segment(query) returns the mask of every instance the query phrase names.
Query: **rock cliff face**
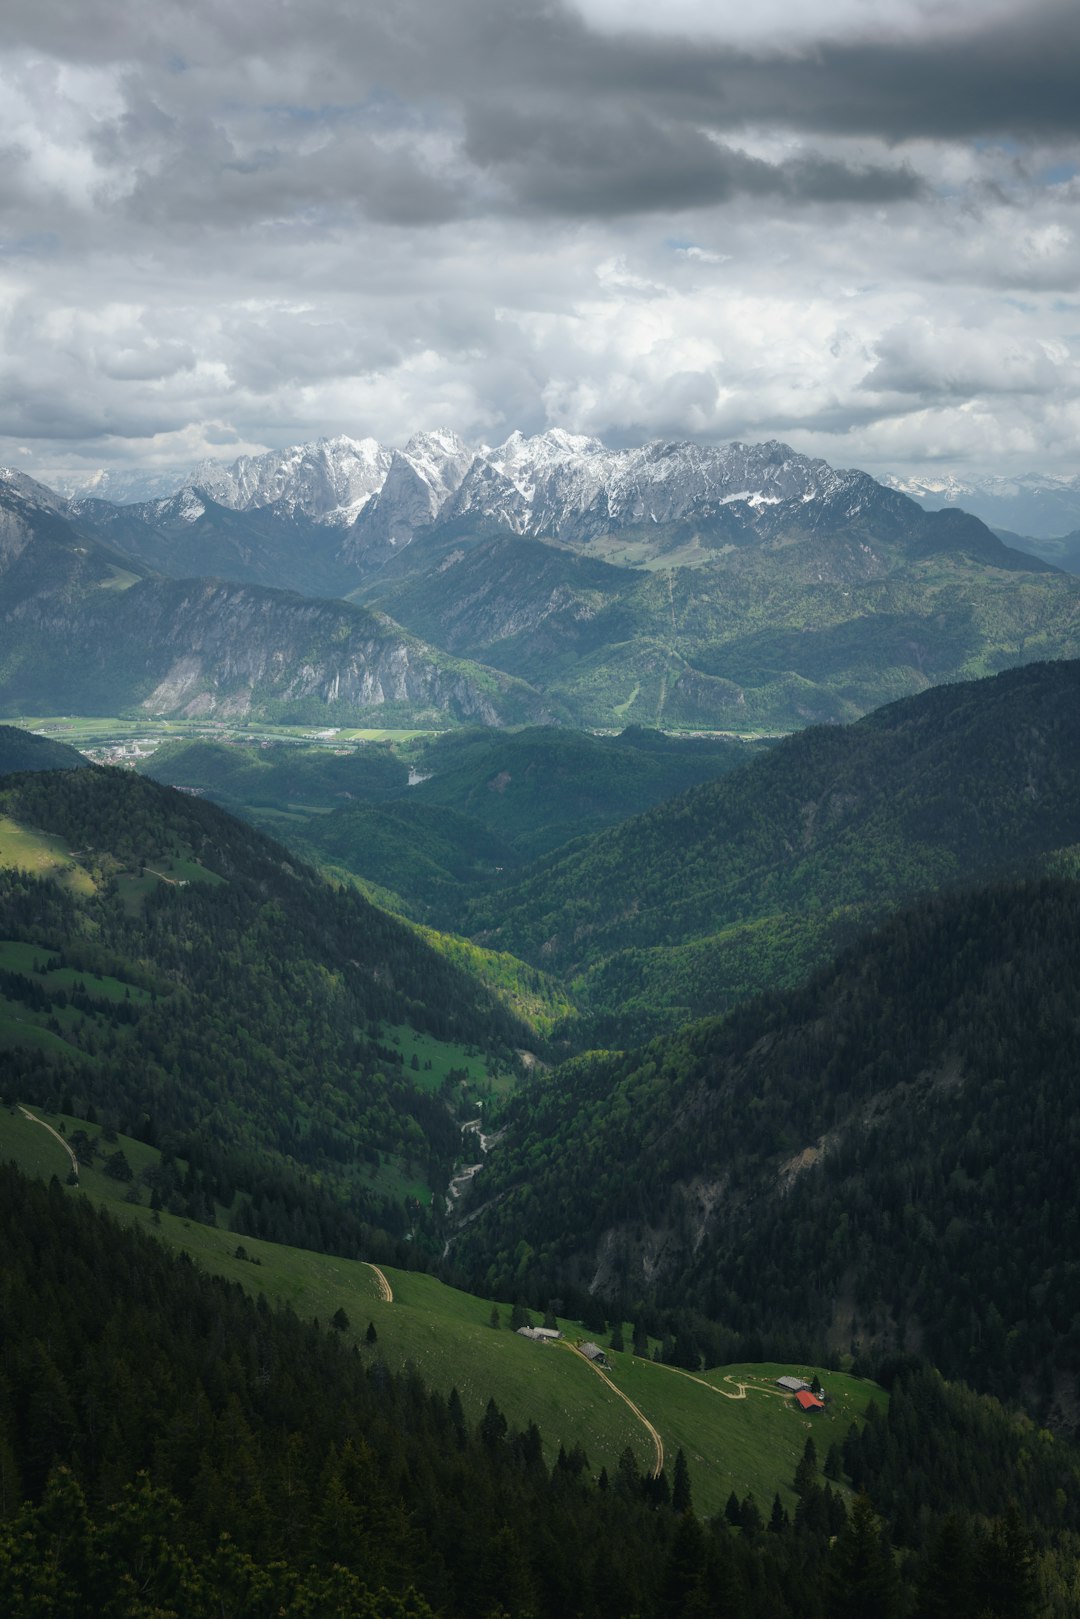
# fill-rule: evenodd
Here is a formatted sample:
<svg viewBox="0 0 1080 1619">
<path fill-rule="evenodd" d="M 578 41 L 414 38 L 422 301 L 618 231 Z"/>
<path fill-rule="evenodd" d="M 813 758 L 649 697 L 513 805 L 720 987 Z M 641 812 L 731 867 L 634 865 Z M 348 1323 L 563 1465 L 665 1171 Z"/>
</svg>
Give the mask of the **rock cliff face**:
<svg viewBox="0 0 1080 1619">
<path fill-rule="evenodd" d="M 443 510 L 443 519 L 484 519 L 520 533 L 549 533 L 577 545 L 609 532 L 650 524 L 665 525 L 730 504 L 754 509 L 791 501 L 859 504 L 880 487 L 863 472 L 836 472 L 824 462 L 809 460 L 776 441 L 754 446 L 735 443 L 721 448 L 684 443 L 656 443 L 633 449 L 609 452 L 600 442 L 555 431 L 528 440 L 516 433 L 501 446 L 477 456 L 462 484 Z"/>
<path fill-rule="evenodd" d="M 415 435 L 403 451 L 394 451 L 382 488 L 356 518 L 341 548 L 340 559 L 356 569 L 358 574 L 373 571 L 397 551 L 410 543 L 415 534 L 436 522 L 469 471 L 474 455 L 455 434 L 444 431 Z"/>
<path fill-rule="evenodd" d="M 600 441 L 555 430 L 531 438 L 515 432 L 502 445 L 472 451 L 453 432 L 417 433 L 402 450 L 389 450 L 373 440 L 340 437 L 223 465 L 204 462 L 172 496 L 125 508 L 83 498 L 71 506 L 79 521 L 175 578 L 194 571 L 321 594 L 346 594 L 386 568 L 420 535 L 442 528 L 546 537 L 581 551 L 623 535 L 663 556 L 688 536 L 702 531 L 712 546 L 757 547 L 812 534 L 870 544 L 866 568 L 874 571 L 873 546 L 918 531 L 925 513 L 903 493 L 856 470 L 838 470 L 778 442 L 713 446 L 678 441 L 610 451 Z M 995 542 L 980 524 L 973 524 L 983 548 Z M 655 563 L 656 554 L 630 559 L 636 567 Z"/>
<path fill-rule="evenodd" d="M 333 440 L 225 469 L 201 468 L 202 483 L 138 509 L 87 502 L 74 511 L 77 528 L 112 543 L 107 565 L 100 547 L 61 539 L 63 502 L 9 485 L 8 504 L 34 511 L 38 531 L 54 525 L 52 548 L 24 547 L 3 581 L 9 615 L 16 600 L 50 613 L 61 599 L 70 641 L 88 667 L 127 672 L 93 702 L 112 710 L 136 700 L 178 712 L 399 716 L 409 722 L 439 714 L 490 721 L 559 718 L 598 728 L 635 723 L 678 727 L 783 729 L 847 718 L 923 686 L 1037 658 L 1077 653 L 1076 583 L 1033 556 L 1009 549 L 977 519 L 956 508 L 932 513 L 859 471 L 839 471 L 777 443 L 712 447 L 680 442 L 613 451 L 594 440 L 553 432 L 473 452 L 451 433 L 423 433 L 393 454 L 370 441 Z M 23 692 L 27 710 L 89 700 L 70 675 L 71 661 L 41 633 L 7 664 L 9 702 Z M 186 583 L 183 603 L 158 580 L 136 583 L 149 569 Z M 14 554 L 23 531 L 12 515 L 3 545 Z M 386 616 L 377 620 L 326 597 L 344 597 Z M 144 622 L 122 600 L 126 588 Z M 219 581 L 192 587 L 195 574 Z M 53 668 L 43 688 L 42 659 Z"/>
<path fill-rule="evenodd" d="M 386 479 L 393 453 L 370 438 L 358 440 L 340 436 L 257 457 L 242 457 L 229 466 L 207 460 L 193 471 L 187 487 L 204 493 L 219 504 L 239 511 L 272 506 L 283 514 L 296 514 L 343 527 L 354 521 Z"/>
<path fill-rule="evenodd" d="M 84 537 L 34 496 L 5 482 L 0 485 L 0 613 L 6 657 L 0 676 L 0 701 L 7 712 L 56 710 L 111 712 L 136 706 L 153 715 L 266 716 L 313 722 L 426 714 L 490 725 L 562 717 L 559 703 L 546 701 L 515 677 L 437 652 L 381 614 L 340 602 L 209 579 L 171 580 L 125 570 L 123 555 Z"/>
</svg>

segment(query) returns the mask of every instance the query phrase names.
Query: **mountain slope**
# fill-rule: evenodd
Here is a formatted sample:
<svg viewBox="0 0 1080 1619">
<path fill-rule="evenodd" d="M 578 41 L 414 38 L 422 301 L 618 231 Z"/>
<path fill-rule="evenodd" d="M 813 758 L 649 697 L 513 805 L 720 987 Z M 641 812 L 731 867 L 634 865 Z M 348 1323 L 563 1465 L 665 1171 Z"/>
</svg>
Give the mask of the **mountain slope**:
<svg viewBox="0 0 1080 1619">
<path fill-rule="evenodd" d="M 473 1042 L 503 1055 L 529 1039 L 525 1027 L 474 979 L 427 946 L 417 933 L 345 889 L 332 888 L 270 841 L 214 806 L 118 770 L 90 769 L 8 777 L 0 785 L 0 1030 L 7 1083 L 32 1102 L 70 1094 L 134 1133 L 173 1143 L 186 1137 L 219 1163 L 222 1184 L 253 1186 L 252 1174 L 307 1174 L 353 1209 L 401 1230 L 404 1186 L 444 1182 L 459 1145 L 459 1129 L 430 1086 L 410 1081 L 402 1052 L 380 1033 L 381 1025 L 409 1025 L 437 1040 Z"/>
<path fill-rule="evenodd" d="M 522 857 L 543 854 L 576 837 L 590 835 L 704 781 L 727 775 L 768 749 L 770 744 L 715 738 L 679 738 L 632 726 L 616 736 L 595 736 L 556 727 L 530 727 L 515 731 L 461 730 L 441 735 L 415 749 L 417 771 L 427 777 L 409 791 L 420 803 L 443 805 L 478 819 L 512 843 Z"/>
<path fill-rule="evenodd" d="M 1080 650 L 1080 586 L 1035 557 L 1007 547 L 979 522 L 957 511 L 928 514 L 862 475 L 831 475 L 835 488 L 784 498 L 725 498 L 676 521 L 602 527 L 581 543 L 560 527 L 558 540 L 468 527 L 475 513 L 422 535 L 355 593 L 430 641 L 513 673 L 568 703 L 586 725 L 613 727 L 629 723 L 715 729 L 784 729 L 851 717 L 900 695 L 1043 656 L 1073 655 Z M 496 502 L 484 522 L 494 523 L 501 509 Z"/>
<path fill-rule="evenodd" d="M 71 517 L 80 528 L 123 549 L 155 571 L 177 579 L 203 575 L 297 591 L 312 596 L 336 596 L 346 593 L 355 582 L 355 572 L 337 558 L 341 540 L 336 530 L 318 522 L 298 508 L 261 505 L 235 511 L 202 491 L 186 490 L 174 496 L 136 506 L 116 506 L 103 501 L 82 499 L 71 504 Z"/>
<path fill-rule="evenodd" d="M 312 747 L 297 743 L 245 744 L 207 739 L 169 741 L 156 748 L 151 756 L 137 766 L 139 772 L 165 784 L 196 790 L 235 811 L 252 807 L 321 809 L 337 807 L 351 800 L 376 802 L 395 797 L 407 790 L 409 769 L 386 744 L 363 744 L 345 748 Z"/>
<path fill-rule="evenodd" d="M 1004 874 L 1080 840 L 1080 662 L 1030 665 L 985 681 L 939 688 L 889 706 L 848 727 L 813 729 L 788 738 L 737 774 L 694 790 L 608 832 L 603 840 L 554 856 L 492 898 L 475 902 L 471 930 L 485 942 L 566 974 L 589 972 L 588 991 L 595 1005 L 660 1004 L 699 1012 L 718 1010 L 752 988 L 794 981 L 856 927 L 922 892 L 996 872 Z"/>
<path fill-rule="evenodd" d="M 98 532 L 172 575 L 206 571 L 252 584 L 348 593 L 455 656 L 478 660 L 539 689 L 548 716 L 606 729 L 634 723 L 689 729 L 779 730 L 849 718 L 907 692 L 1032 660 L 1080 653 L 1080 584 L 1028 552 L 1011 549 L 975 518 L 957 510 L 930 513 L 858 470 L 837 470 L 776 443 L 712 447 L 677 442 L 610 452 L 597 442 L 555 432 L 470 453 L 452 434 L 421 434 L 393 456 L 369 442 L 331 441 L 198 474 L 203 483 L 130 512 L 91 502 L 81 510 Z M 423 677 L 398 687 L 398 700 L 415 707 Z M 335 668 L 319 674 L 315 702 L 333 687 Z M 434 694 L 435 708 L 449 707 L 445 687 Z"/>
<path fill-rule="evenodd" d="M 558 1070 L 511 1105 L 502 1142 L 476 1183 L 471 1218 L 453 1241 L 457 1264 L 497 1285 L 510 1274 L 539 1295 L 559 1275 L 612 1300 L 642 1297 L 693 1305 L 734 1328 L 842 1349 L 868 1344 L 919 1349 L 945 1370 L 991 1390 L 1017 1389 L 1070 1427 L 1079 1410 L 1074 1347 L 1077 1109 L 1075 966 L 1080 945 L 1080 882 L 1056 882 L 944 896 L 896 918 L 796 993 L 765 999 L 635 1053 L 587 1056 Z"/>
<path fill-rule="evenodd" d="M 1041 538 L 1018 534 L 1002 529 L 995 530 L 1001 540 L 1012 549 L 1024 551 L 1034 554 L 1056 567 L 1073 574 L 1080 574 L 1080 528 L 1053 538 Z"/>
<path fill-rule="evenodd" d="M 73 747 L 13 726 L 0 725 L 0 775 L 26 771 L 51 770 L 68 770 L 88 767 L 90 762 Z"/>
<path fill-rule="evenodd" d="M 1055 477 L 1031 473 L 1014 477 L 1001 476 L 980 480 L 961 480 L 950 475 L 883 479 L 886 485 L 906 494 L 929 511 L 951 507 L 969 512 L 993 528 L 1002 528 L 1043 541 L 1074 531 L 1080 522 L 1080 477 Z"/>
<path fill-rule="evenodd" d="M 514 678 L 440 654 L 377 615 L 353 606 L 213 580 L 173 580 L 152 576 L 140 562 L 79 532 L 47 504 L 12 484 L 0 481 L 0 621 L 4 628 L 5 657 L 0 674 L 0 704 L 8 712 L 112 712 L 138 705 L 155 714 L 247 714 L 319 720 L 378 712 L 381 718 L 445 715 L 491 724 L 551 718 L 562 707 L 545 701 Z"/>
<path fill-rule="evenodd" d="M 858 1605 L 869 1548 L 872 1573 L 895 1565 L 868 1503 L 848 1496 L 848 1471 L 881 1507 L 906 1555 L 897 1561 L 903 1602 L 946 1596 L 953 1619 L 977 1612 L 1008 1619 L 1018 1608 L 983 1600 L 1033 1589 L 1035 1545 L 1041 1585 L 1055 1594 L 1046 1619 L 1066 1619 L 1075 1558 L 1077 1455 L 1072 1445 L 1033 1434 L 1029 1423 L 931 1373 L 899 1375 L 886 1407 L 880 1392 L 851 1378 L 830 1379 L 838 1394 L 817 1439 L 847 1430 L 823 1476 L 820 1457 L 808 1460 L 794 1501 L 789 1480 L 804 1436 L 799 1417 L 769 1388 L 780 1367 L 730 1367 L 730 1375 L 751 1384 L 750 1399 L 723 1399 L 724 1379 L 693 1385 L 670 1369 L 630 1359 L 628 1381 L 645 1404 L 662 1384 L 695 1463 L 698 1449 L 730 1466 L 746 1514 L 739 1534 L 719 1515 L 706 1528 L 686 1509 L 687 1455 L 677 1450 L 662 1483 L 643 1476 L 633 1448 L 609 1457 L 579 1425 L 550 1466 L 566 1407 L 543 1410 L 544 1430 L 512 1422 L 465 1377 L 448 1392 L 410 1367 L 393 1374 L 379 1352 L 385 1325 L 393 1328 L 398 1305 L 376 1302 L 362 1286 L 348 1300 L 355 1318 L 338 1332 L 251 1297 L 69 1198 L 0 1171 L 0 1253 L 5 1278 L 5 1381 L 0 1389 L 4 1482 L 14 1500 L 0 1524 L 0 1590 L 10 1617 L 91 1612 L 103 1619 L 182 1612 L 186 1619 L 274 1613 L 283 1619 L 565 1619 L 722 1611 L 727 1619 L 805 1619 L 807 1612 L 836 1611 L 837 1592 Z M 540 1376 L 550 1385 L 565 1377 L 614 1399 L 578 1356 L 548 1352 Z M 774 1485 L 797 1511 L 778 1514 L 777 1533 L 760 1532 Z M 546 1352 L 519 1339 L 507 1342 L 504 1358 L 525 1366 Z M 379 1350 L 368 1346 L 355 1319 L 357 1309 L 378 1320 Z M 472 1339 L 506 1340 L 481 1324 L 473 1304 Z M 963 1576 L 979 1605 L 954 1600 Z M 338 1266 L 333 1292 L 356 1267 Z"/>
</svg>

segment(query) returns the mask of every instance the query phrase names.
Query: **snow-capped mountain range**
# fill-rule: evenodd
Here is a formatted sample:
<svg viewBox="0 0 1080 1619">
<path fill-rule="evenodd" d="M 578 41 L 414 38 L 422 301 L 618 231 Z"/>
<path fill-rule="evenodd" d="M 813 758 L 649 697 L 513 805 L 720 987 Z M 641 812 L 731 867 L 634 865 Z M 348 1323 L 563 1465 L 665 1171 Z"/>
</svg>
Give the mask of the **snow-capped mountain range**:
<svg viewBox="0 0 1080 1619">
<path fill-rule="evenodd" d="M 352 714 L 392 703 L 404 718 L 440 710 L 489 723 L 539 716 L 604 727 L 625 723 L 782 728 L 851 717 L 900 693 L 1015 657 L 1018 642 L 1033 656 L 1077 656 L 1077 582 L 1034 555 L 1009 547 L 957 506 L 934 513 L 859 470 L 838 470 L 782 445 L 659 443 L 614 451 L 596 440 L 556 431 L 473 450 L 451 432 L 418 434 L 400 451 L 345 437 L 224 466 L 205 464 L 168 498 L 124 506 L 92 497 L 69 503 L 19 474 L 0 479 L 0 607 L 21 703 L 106 702 L 116 690 L 163 713 L 288 712 Z M 493 678 L 499 702 L 483 708 Z M 1040 633 L 1030 638 L 1032 601 Z"/>
<path fill-rule="evenodd" d="M 208 500 L 236 512 L 265 511 L 346 531 L 341 554 L 357 563 L 363 554 L 397 549 L 434 521 L 480 521 L 519 533 L 547 533 L 578 543 L 610 528 L 669 523 L 739 501 L 752 508 L 784 503 L 857 499 L 880 487 L 862 471 L 835 471 L 825 462 L 804 457 L 782 444 L 705 446 L 689 442 L 661 442 L 612 451 L 598 440 L 555 429 L 529 438 L 516 431 L 502 444 L 471 449 L 451 431 L 420 432 L 402 449 L 391 450 L 372 439 L 356 440 L 342 436 L 226 464 L 202 462 L 170 497 L 142 503 L 138 514 L 147 521 L 199 521 Z M 75 511 L 102 495 L 97 488 L 73 497 Z"/>
<path fill-rule="evenodd" d="M 557 429 L 529 437 L 515 431 L 502 445 L 472 447 L 446 429 L 416 434 L 401 450 L 342 435 L 227 463 L 205 460 L 185 475 L 96 474 L 77 489 L 63 488 L 76 510 L 90 499 L 134 506 L 147 521 L 198 521 L 208 500 L 237 512 L 261 511 L 352 532 L 342 544 L 342 560 L 369 562 L 408 543 L 416 531 L 439 521 L 480 519 L 518 533 L 552 533 L 575 543 L 607 528 L 678 521 L 712 506 L 744 501 L 754 506 L 790 501 L 832 500 L 873 483 L 909 497 L 928 511 L 950 507 L 966 510 L 991 526 L 1042 539 L 1080 529 L 1080 479 L 1031 474 L 967 482 L 949 474 L 872 479 L 858 470 L 840 471 L 776 442 L 711 446 L 688 442 L 659 442 L 613 451 L 598 440 Z"/>
<path fill-rule="evenodd" d="M 967 511 L 992 527 L 1039 539 L 1046 539 L 1073 533 L 1080 528 L 1080 475 L 1069 478 L 1031 473 L 1015 477 L 994 477 L 978 482 L 960 480 L 951 474 L 882 478 L 882 483 L 914 499 L 927 511 L 953 507 Z"/>
<path fill-rule="evenodd" d="M 282 514 L 300 514 L 340 526 L 350 525 L 385 482 L 394 454 L 371 438 L 356 440 L 340 436 L 254 457 L 244 456 L 229 465 L 208 460 L 198 465 L 186 481 L 188 487 L 205 494 L 219 504 L 239 511 L 274 505 Z"/>
</svg>

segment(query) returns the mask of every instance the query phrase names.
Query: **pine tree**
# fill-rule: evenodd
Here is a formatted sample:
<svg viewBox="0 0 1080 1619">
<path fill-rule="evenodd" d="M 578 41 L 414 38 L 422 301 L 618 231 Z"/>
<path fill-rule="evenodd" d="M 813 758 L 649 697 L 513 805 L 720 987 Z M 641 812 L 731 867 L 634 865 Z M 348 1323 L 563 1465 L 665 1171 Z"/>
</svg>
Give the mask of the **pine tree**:
<svg viewBox="0 0 1080 1619">
<path fill-rule="evenodd" d="M 662 1578 L 660 1614 L 676 1619 L 686 1613 L 688 1599 L 693 1591 L 699 1587 L 703 1574 L 705 1558 L 704 1536 L 700 1526 L 692 1515 L 684 1514 L 673 1538 Z"/>
<path fill-rule="evenodd" d="M 677 1452 L 675 1460 L 672 1487 L 672 1505 L 675 1512 L 682 1513 L 692 1512 L 692 1497 L 688 1466 L 681 1446 Z"/>
<path fill-rule="evenodd" d="M 789 1514 L 785 1511 L 778 1492 L 774 1496 L 768 1527 L 769 1532 L 776 1534 L 781 1534 L 790 1526 Z"/>
<path fill-rule="evenodd" d="M 1022 1523 L 1016 1506 L 1012 1503 L 1003 1518 L 996 1519 L 981 1547 L 976 1570 L 976 1587 L 983 1603 L 995 1619 L 1031 1619 L 1038 1611 L 1039 1603 L 1034 1551 L 1031 1540 Z"/>
<path fill-rule="evenodd" d="M 830 1619 L 893 1619 L 898 1612 L 898 1581 L 891 1550 L 883 1540 L 870 1501 L 861 1494 L 855 1501 L 847 1526 L 834 1543 L 826 1570 L 826 1585 Z"/>
<path fill-rule="evenodd" d="M 484 1416 L 481 1420 L 479 1432 L 482 1443 L 489 1449 L 495 1449 L 505 1437 L 508 1429 L 507 1420 L 492 1397 L 487 1404 Z"/>
<path fill-rule="evenodd" d="M 917 1614 L 919 1619 L 969 1619 L 974 1611 L 974 1564 L 972 1538 L 968 1527 L 957 1514 L 950 1513 L 939 1524 L 929 1547 L 926 1562 L 919 1581 Z"/>
<path fill-rule="evenodd" d="M 739 1508 L 741 1532 L 750 1538 L 764 1529 L 764 1522 L 759 1508 L 753 1495 L 749 1493 L 743 1498 Z"/>
<path fill-rule="evenodd" d="M 803 1454 L 797 1467 L 793 1484 L 794 1490 L 800 1497 L 804 1497 L 817 1486 L 817 1477 L 818 1469 L 816 1447 L 812 1437 L 808 1435 L 804 1448 Z"/>
</svg>

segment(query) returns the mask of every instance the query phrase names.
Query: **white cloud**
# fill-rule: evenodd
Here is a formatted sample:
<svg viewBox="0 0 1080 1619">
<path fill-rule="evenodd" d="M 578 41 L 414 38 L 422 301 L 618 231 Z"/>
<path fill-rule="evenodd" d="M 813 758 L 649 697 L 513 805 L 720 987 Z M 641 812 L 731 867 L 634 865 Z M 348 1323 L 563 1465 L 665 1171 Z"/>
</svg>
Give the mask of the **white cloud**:
<svg viewBox="0 0 1080 1619">
<path fill-rule="evenodd" d="M 880 36 L 925 38 L 928 33 L 944 39 L 974 25 L 984 25 L 993 17 L 1007 17 L 1014 8 L 1009 0 L 815 0 L 811 6 L 803 0 L 756 0 L 752 7 L 727 0 L 669 0 L 660 8 L 651 0 L 575 0 L 576 8 L 588 22 L 615 35 L 630 30 L 665 36 L 686 36 L 791 50 L 816 40 Z"/>
<path fill-rule="evenodd" d="M 202 0 L 8 0 L 0 83 L 0 458 L 50 466 L 199 460 L 341 431 L 396 441 L 443 422 L 476 439 L 553 424 L 606 436 L 778 436 L 847 464 L 900 465 L 948 453 L 971 465 L 1074 469 L 1079 393 L 1075 291 L 1080 279 L 1076 50 L 1067 7 L 1046 3 L 1027 13 L 1021 50 L 1014 5 L 965 0 L 827 0 L 813 8 L 767 0 L 755 8 L 675 0 L 661 11 L 636 0 L 458 0 L 267 7 L 255 28 L 248 8 Z M 935 75 L 956 70 L 951 100 Z"/>
</svg>

